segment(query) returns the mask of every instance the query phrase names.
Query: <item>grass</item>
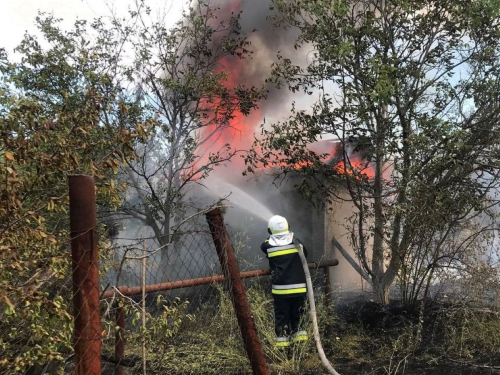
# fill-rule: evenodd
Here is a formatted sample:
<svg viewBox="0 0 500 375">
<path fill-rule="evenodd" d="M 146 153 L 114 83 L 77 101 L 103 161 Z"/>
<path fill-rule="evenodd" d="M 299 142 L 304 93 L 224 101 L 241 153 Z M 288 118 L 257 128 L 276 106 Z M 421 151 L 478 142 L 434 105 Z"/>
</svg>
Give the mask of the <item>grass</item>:
<svg viewBox="0 0 500 375">
<path fill-rule="evenodd" d="M 435 368 L 444 373 L 462 374 L 452 369 L 461 362 L 473 365 L 487 365 L 498 362 L 500 358 L 500 317 L 495 313 L 482 313 L 464 306 L 444 306 L 426 313 L 423 328 L 419 331 L 418 320 L 404 314 L 386 312 L 379 324 L 373 325 L 373 315 L 362 303 L 366 316 L 371 319 L 369 327 L 365 323 L 362 315 L 340 324 L 345 317 L 339 311 L 340 316 L 325 307 L 322 298 L 317 298 L 318 317 L 322 339 L 328 357 L 343 375 L 349 374 L 394 375 L 432 373 Z M 154 316 L 148 315 L 147 330 L 143 332 L 137 328 L 140 324 L 135 308 L 129 308 L 130 319 L 126 350 L 126 357 L 141 356 L 142 339 L 145 338 L 148 349 L 148 374 L 189 375 L 193 374 L 222 375 L 250 374 L 251 370 L 232 305 L 226 290 L 221 285 L 214 285 L 210 292 L 205 290 L 203 301 L 195 303 L 195 298 L 184 297 L 169 301 L 159 297 Z M 310 327 L 309 328 L 311 339 L 306 343 L 286 351 L 273 346 L 274 336 L 273 304 L 267 285 L 261 282 L 252 282 L 247 287 L 247 295 L 267 360 L 273 375 L 325 374 L 317 355 Z M 333 334 L 328 335 L 327 325 L 333 327 Z M 140 363 L 133 373 L 141 372 Z M 111 342 L 107 342 L 108 351 L 112 351 Z"/>
<path fill-rule="evenodd" d="M 148 350 L 148 374 L 171 374 L 175 375 L 206 374 L 244 374 L 251 373 L 249 361 L 241 337 L 233 307 L 228 294 L 220 285 L 214 285 L 212 292 L 213 296 L 208 301 L 193 307 L 188 299 L 178 299 L 168 302 L 160 296 L 158 300 L 159 308 L 155 316 L 148 315 L 147 330 L 143 332 L 140 328 L 140 316 L 132 306 L 128 306 L 130 328 L 127 336 L 126 357 L 141 357 L 142 340 L 145 339 Z M 261 342 L 268 362 L 274 374 L 299 374 L 316 372 L 322 367 L 315 353 L 314 340 L 295 346 L 287 350 L 274 347 L 274 315 L 273 302 L 265 286 L 255 281 L 247 290 L 247 294 Z M 318 310 L 321 322 L 325 322 L 323 304 L 319 303 Z M 112 351 L 112 339 L 105 342 L 108 351 Z"/>
</svg>

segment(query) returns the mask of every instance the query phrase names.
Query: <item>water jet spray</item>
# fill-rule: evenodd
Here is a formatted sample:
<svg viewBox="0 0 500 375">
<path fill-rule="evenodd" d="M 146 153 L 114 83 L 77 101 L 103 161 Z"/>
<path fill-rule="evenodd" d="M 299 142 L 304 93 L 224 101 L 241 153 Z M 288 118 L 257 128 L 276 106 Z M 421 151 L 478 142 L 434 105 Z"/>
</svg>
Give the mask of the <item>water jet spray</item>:
<svg viewBox="0 0 500 375">
<path fill-rule="evenodd" d="M 266 222 L 269 217 L 273 216 L 272 212 L 265 206 L 249 194 L 244 191 L 243 190 L 219 177 L 211 177 L 207 185 L 211 188 L 216 191 L 219 196 L 227 196 L 227 200 L 239 207 L 251 213 Z"/>
</svg>

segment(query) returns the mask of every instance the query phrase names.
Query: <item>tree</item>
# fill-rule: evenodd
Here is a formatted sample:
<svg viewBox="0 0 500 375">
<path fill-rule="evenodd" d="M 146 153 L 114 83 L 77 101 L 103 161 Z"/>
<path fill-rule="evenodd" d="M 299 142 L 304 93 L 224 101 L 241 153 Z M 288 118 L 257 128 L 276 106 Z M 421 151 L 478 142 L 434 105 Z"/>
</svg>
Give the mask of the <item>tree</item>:
<svg viewBox="0 0 500 375">
<path fill-rule="evenodd" d="M 172 242 L 173 220 L 181 218 L 186 208 L 185 196 L 193 184 L 198 184 L 217 166 L 230 160 L 238 151 L 227 144 L 219 144 L 218 140 L 222 132 L 230 128 L 236 115 L 248 115 L 264 92 L 253 87 L 247 88 L 233 83 L 226 65 L 232 59 L 243 59 L 250 54 L 246 35 L 242 33 L 239 23 L 239 14 L 229 14 L 219 7 L 215 7 L 204 1 L 199 1 L 185 13 L 180 21 L 172 29 L 167 29 L 163 20 L 151 22 L 148 11 L 135 13 L 139 23 L 131 43 L 135 56 L 129 75 L 132 85 L 138 88 L 142 108 L 154 121 L 154 127 L 147 142 L 136 149 L 138 158 L 126 165 L 124 178 L 130 179 L 133 192 L 125 199 L 121 211 L 152 229 L 157 242 L 163 249 Z"/>
<path fill-rule="evenodd" d="M 488 0 L 462 1 L 351 0 L 330 2 L 318 1 L 276 1 L 273 5 L 278 12 L 274 18 L 278 25 L 297 28 L 301 31 L 295 48 L 313 48 L 307 67 L 296 66 L 291 59 L 279 55 L 270 82 L 309 94 L 316 92 L 321 96 L 309 112 L 294 110 L 289 119 L 263 130 L 263 138 L 257 142 L 261 150 L 251 152 L 247 158 L 249 170 L 261 163 L 280 167 L 279 173 L 285 174 L 302 166 L 300 173 L 307 177 L 298 188 L 310 198 L 340 199 L 339 190 L 347 192 L 356 209 L 349 221 L 353 246 L 362 266 L 359 271 L 373 285 L 376 301 L 388 304 L 389 288 L 398 276 L 405 257 L 425 239 L 440 233 L 442 241 L 458 226 L 482 214 L 488 214 L 497 202 L 495 195 L 498 187 L 499 160 L 499 44 L 500 20 L 497 2 Z M 333 135 L 345 146 L 350 139 L 355 141 L 359 158 L 343 149 L 341 162 L 334 167 L 324 164 L 325 155 L 318 155 L 308 149 L 309 144 L 325 134 Z"/>
<path fill-rule="evenodd" d="M 458 287 L 464 287 L 467 280 L 476 274 L 478 269 L 496 274 L 497 264 L 496 260 L 491 259 L 492 251 L 495 247 L 494 241 L 495 233 L 498 229 L 497 225 L 492 218 L 497 219 L 495 214 L 491 218 L 480 220 L 473 218 L 469 220 L 452 221 L 448 223 L 445 230 L 429 231 L 427 236 L 416 243 L 405 253 L 401 263 L 401 269 L 398 276 L 403 304 L 410 310 L 415 310 L 419 305 L 419 300 L 423 299 L 425 306 L 433 296 L 438 297 L 442 286 L 452 283 Z M 478 302 L 485 296 L 476 295 Z M 467 293 L 471 296 L 472 289 Z"/>
<path fill-rule="evenodd" d="M 117 206 L 120 200 L 120 188 L 113 180 L 122 159 L 132 157 L 133 144 L 142 137 L 135 130 L 136 123 L 143 121 L 134 103 L 124 93 L 119 74 L 121 57 L 119 52 L 124 36 L 104 27 L 100 20 L 93 22 L 91 31 L 85 21 L 78 21 L 70 32 L 60 30 L 59 21 L 50 15 L 42 14 L 35 20 L 43 40 L 27 34 L 17 50 L 20 62 L 11 61 L 4 50 L 0 50 L 0 282 L 0 373 L 23 373 L 30 366 L 52 360 L 60 360 L 71 351 L 72 330 L 71 301 L 71 259 L 69 255 L 68 174 L 85 173 L 95 175 L 98 204 L 102 206 Z M 100 245 L 101 254 L 105 255 L 104 247 L 102 238 Z"/>
</svg>

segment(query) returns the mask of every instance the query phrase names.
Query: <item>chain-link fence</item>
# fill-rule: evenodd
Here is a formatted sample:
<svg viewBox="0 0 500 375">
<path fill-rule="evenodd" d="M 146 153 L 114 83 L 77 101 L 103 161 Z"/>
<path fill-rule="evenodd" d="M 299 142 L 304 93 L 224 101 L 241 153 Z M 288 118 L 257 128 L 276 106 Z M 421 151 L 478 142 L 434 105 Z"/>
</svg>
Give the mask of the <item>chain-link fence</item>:
<svg viewBox="0 0 500 375">
<path fill-rule="evenodd" d="M 180 374 L 237 374 L 244 373 L 269 374 L 266 362 L 287 363 L 289 354 L 274 348 L 274 311 L 270 292 L 270 282 L 265 276 L 269 274 L 269 270 L 240 270 L 252 267 L 245 264 L 244 243 L 237 240 L 232 244 L 225 230 L 221 216 L 216 215 L 214 220 L 219 220 L 218 232 L 208 226 L 204 213 L 185 223 L 175 237 L 175 243 L 160 248 L 152 238 L 140 239 L 118 238 L 114 247 L 115 265 L 108 270 L 103 293 L 103 321 L 105 336 L 103 340 L 103 352 L 114 353 L 115 360 L 125 358 L 118 370 L 113 362 L 104 364 L 104 368 L 119 374 L 132 372 Z M 296 350 L 294 359 L 288 363 L 296 364 L 304 347 Z M 230 237 L 237 239 L 242 236 L 233 232 Z M 318 280 L 318 286 L 322 289 L 322 280 Z M 233 252 L 237 252 L 239 263 L 234 256 Z M 324 274 L 321 269 L 316 276 Z"/>
<path fill-rule="evenodd" d="M 120 230 L 111 237 L 99 232 L 102 225 L 96 218 L 92 178 L 78 175 L 70 185 L 70 232 L 65 232 L 69 240 L 58 242 L 59 262 L 58 269 L 51 263 L 50 273 L 19 277 L 18 285 L 10 285 L 4 301 L 7 308 L 1 311 L 0 332 L 0 373 L 36 375 L 48 373 L 107 374 L 269 374 L 268 365 L 281 371 L 297 370 L 298 363 L 308 353 L 312 353 L 312 340 L 304 346 L 285 352 L 274 347 L 274 313 L 267 270 L 257 270 L 244 262 L 245 242 L 241 234 L 232 232 L 228 237 L 220 209 L 209 211 L 215 214 L 208 225 L 206 212 L 201 212 L 182 222 L 163 244 L 144 230 Z M 327 310 L 320 304 L 319 309 L 322 326 L 329 324 Z M 319 290 L 323 291 L 322 270 L 317 272 Z M 141 227 L 130 221 L 121 222 L 122 226 Z"/>
<path fill-rule="evenodd" d="M 221 281 L 222 271 L 213 240 L 204 215 L 193 218 L 180 227 L 169 245 L 159 246 L 154 238 L 135 239 L 129 238 L 118 238 L 114 246 L 115 262 L 107 271 L 103 281 L 103 326 L 106 333 L 103 339 L 103 352 L 115 353 L 116 358 L 126 358 L 125 365 L 117 372 L 145 371 L 149 373 L 199 373 L 211 368 L 221 373 L 232 373 L 223 370 L 225 366 L 231 366 L 239 372 L 250 367 L 242 346 L 237 324 L 228 294 Z M 102 368 L 115 370 L 115 363 L 107 363 Z M 239 344 L 226 352 L 224 348 L 228 343 Z M 121 323 L 117 324 L 124 314 L 124 326 L 117 328 Z M 123 353 L 120 346 L 122 338 L 125 342 Z"/>
</svg>

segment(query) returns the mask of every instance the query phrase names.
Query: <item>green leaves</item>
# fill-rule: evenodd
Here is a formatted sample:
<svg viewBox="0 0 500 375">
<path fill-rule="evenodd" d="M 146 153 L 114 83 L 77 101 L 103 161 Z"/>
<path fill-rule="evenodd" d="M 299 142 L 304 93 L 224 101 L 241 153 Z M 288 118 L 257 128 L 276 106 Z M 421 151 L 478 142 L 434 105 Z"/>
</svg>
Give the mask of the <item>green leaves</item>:
<svg viewBox="0 0 500 375">
<path fill-rule="evenodd" d="M 71 349 L 72 318 L 68 313 L 71 302 L 71 291 L 63 287 L 72 274 L 70 270 L 67 175 L 71 173 L 87 173 L 95 176 L 99 205 L 117 205 L 121 186 L 110 182 L 123 159 L 133 157 L 133 141 L 147 136 L 146 126 L 141 126 L 139 135 L 134 129 L 140 114 L 131 102 L 122 96 L 121 77 L 108 73 L 118 71 L 120 58 L 116 48 L 118 41 L 97 43 L 88 36 L 85 23 L 78 21 L 72 31 L 63 32 L 54 17 L 41 15 L 37 21 L 43 36 L 48 42 L 48 48 L 42 48 L 35 37 L 27 35 L 17 50 L 22 55 L 21 62 L 10 62 L 5 54 L 0 55 L 0 182 L 0 286 L 1 312 L 0 337 L 7 338 L 1 351 L 0 371 L 24 371 L 34 363 L 43 363 Z"/>
</svg>

